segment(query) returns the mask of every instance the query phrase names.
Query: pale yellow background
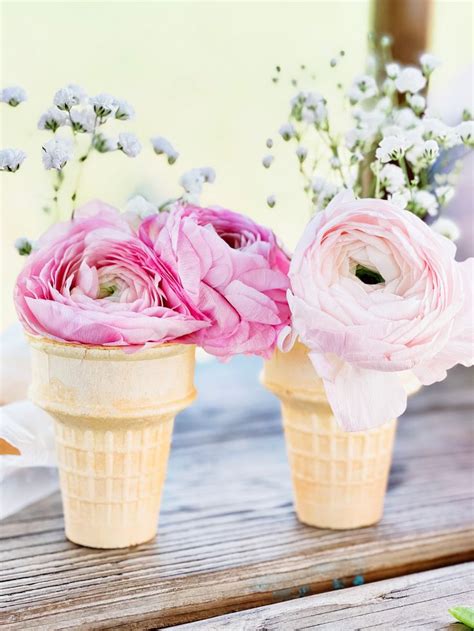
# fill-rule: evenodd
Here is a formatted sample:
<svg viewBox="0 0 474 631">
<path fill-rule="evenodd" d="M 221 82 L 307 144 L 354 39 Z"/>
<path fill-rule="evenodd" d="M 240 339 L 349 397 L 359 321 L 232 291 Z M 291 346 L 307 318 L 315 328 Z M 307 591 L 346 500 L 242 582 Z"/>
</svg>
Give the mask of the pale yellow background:
<svg viewBox="0 0 474 631">
<path fill-rule="evenodd" d="M 179 193 L 177 182 L 180 173 L 194 166 L 213 166 L 217 172 L 217 183 L 207 189 L 202 201 L 234 208 L 272 226 L 289 246 L 293 246 L 309 215 L 292 156 L 280 146 L 274 167 L 267 173 L 260 165 L 266 137 L 274 134 L 287 114 L 287 103 L 292 93 L 289 80 L 303 62 L 316 71 L 319 90 L 331 99 L 336 94 L 335 81 L 347 83 L 353 74 L 363 71 L 370 6 L 367 0 L 347 2 L 32 2 L 7 2 L 2 4 L 1 85 L 20 84 L 28 90 L 29 101 L 15 109 L 1 106 L 1 147 L 20 147 L 29 155 L 19 174 L 2 174 L 2 301 L 4 326 L 15 319 L 11 296 L 14 279 L 23 262 L 11 245 L 18 235 L 36 237 L 49 223 L 41 208 L 48 201 L 50 178 L 41 165 L 41 143 L 50 136 L 36 129 L 37 117 L 48 107 L 55 91 L 70 81 L 83 85 L 90 94 L 105 91 L 128 100 L 136 107 L 137 119 L 120 127 L 138 133 L 146 148 L 134 161 L 122 155 L 96 155 L 87 165 L 81 192 L 82 201 L 96 196 L 122 208 L 130 196 L 140 192 L 156 202 Z M 438 73 L 435 88 L 450 80 L 472 57 L 472 3 L 436 1 L 431 50 L 445 61 Z M 147 139 L 152 135 L 164 135 L 173 142 L 182 155 L 173 168 L 154 155 Z M 335 71 L 329 69 L 328 60 L 341 49 L 348 51 L 343 64 Z M 276 63 L 282 65 L 286 79 L 276 87 L 270 80 Z M 269 211 L 264 200 L 269 193 L 276 193 L 279 205 Z"/>
</svg>

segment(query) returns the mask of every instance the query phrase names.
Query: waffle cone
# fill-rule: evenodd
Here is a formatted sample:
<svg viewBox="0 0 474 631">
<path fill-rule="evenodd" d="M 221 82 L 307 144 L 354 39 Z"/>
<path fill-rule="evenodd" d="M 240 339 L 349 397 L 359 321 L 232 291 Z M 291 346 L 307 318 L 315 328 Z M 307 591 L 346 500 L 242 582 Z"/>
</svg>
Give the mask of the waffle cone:
<svg viewBox="0 0 474 631">
<path fill-rule="evenodd" d="M 299 519 L 304 523 L 321 528 L 348 529 L 371 525 L 381 520 L 392 455 L 396 426 L 396 419 L 369 431 L 357 432 L 344 432 L 337 425 L 326 397 L 322 381 L 318 377 L 308 357 L 308 349 L 298 342 L 291 352 L 284 354 L 276 350 L 272 359 L 266 362 L 262 378 L 264 384 L 280 398 L 287 449 L 292 479 L 295 507 Z M 420 388 L 414 375 L 408 374 L 403 377 L 409 394 Z"/>
<path fill-rule="evenodd" d="M 66 537 L 77 544 L 98 548 L 122 548 L 148 541 L 156 535 L 161 494 L 165 477 L 175 415 L 190 404 L 195 397 L 194 380 L 194 346 L 173 344 L 159 346 L 129 354 L 118 348 L 90 347 L 57 343 L 51 340 L 30 338 L 33 372 L 30 398 L 52 415 L 55 421 L 57 453 L 65 523 Z"/>
</svg>

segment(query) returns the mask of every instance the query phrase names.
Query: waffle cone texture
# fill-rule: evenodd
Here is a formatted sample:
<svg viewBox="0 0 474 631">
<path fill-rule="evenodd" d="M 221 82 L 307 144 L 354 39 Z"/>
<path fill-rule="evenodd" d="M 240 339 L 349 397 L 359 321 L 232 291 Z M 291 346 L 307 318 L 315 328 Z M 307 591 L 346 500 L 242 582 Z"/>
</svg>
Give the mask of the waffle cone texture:
<svg viewBox="0 0 474 631">
<path fill-rule="evenodd" d="M 97 548 L 121 548 L 135 545 L 152 539 L 156 535 L 161 495 L 166 472 L 175 415 L 195 399 L 194 376 L 195 347 L 190 345 L 168 344 L 130 353 L 118 348 L 92 347 L 60 343 L 42 338 L 29 338 L 32 360 L 32 383 L 29 397 L 54 417 L 59 472 L 67 538 L 77 544 Z"/>
<path fill-rule="evenodd" d="M 393 420 L 372 430 L 360 432 L 344 432 L 337 425 L 326 397 L 322 381 L 318 377 L 308 357 L 308 349 L 298 342 L 288 354 L 276 350 L 272 358 L 265 363 L 262 379 L 264 385 L 278 396 L 281 402 L 286 445 L 291 472 L 296 513 L 301 522 L 315 527 L 337 529 L 349 529 L 372 525 L 381 520 L 392 456 L 397 420 Z M 407 392 L 411 393 L 419 389 L 419 383 L 412 374 L 408 373 L 403 376 Z"/>
</svg>

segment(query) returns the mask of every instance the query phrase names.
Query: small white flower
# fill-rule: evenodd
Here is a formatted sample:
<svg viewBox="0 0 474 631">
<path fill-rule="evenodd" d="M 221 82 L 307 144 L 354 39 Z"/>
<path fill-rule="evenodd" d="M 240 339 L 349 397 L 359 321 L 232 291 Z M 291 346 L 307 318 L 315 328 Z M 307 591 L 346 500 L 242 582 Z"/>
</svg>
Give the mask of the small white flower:
<svg viewBox="0 0 474 631">
<path fill-rule="evenodd" d="M 303 120 L 310 124 L 315 124 L 318 126 L 324 123 L 327 119 L 327 111 L 325 101 L 320 93 L 303 91 L 299 93 L 291 100 L 292 114 L 297 120 Z"/>
<path fill-rule="evenodd" d="M 403 189 L 406 183 L 404 174 L 402 169 L 398 166 L 391 164 L 385 164 L 383 168 L 381 169 L 379 178 L 381 186 L 390 193 L 395 193 L 400 190 Z"/>
<path fill-rule="evenodd" d="M 267 169 L 270 167 L 274 160 L 274 156 L 273 156 L 269 154 L 265 156 L 264 156 L 262 160 L 262 165 Z"/>
<path fill-rule="evenodd" d="M 167 156 L 168 163 L 171 165 L 175 163 L 179 156 L 179 154 L 170 142 L 166 138 L 159 136 L 151 138 L 151 142 L 154 150 L 157 155 L 161 155 L 163 154 Z"/>
<path fill-rule="evenodd" d="M 382 111 L 376 108 L 369 110 L 367 110 L 362 107 L 355 107 L 352 112 L 353 116 L 358 122 L 360 127 L 371 131 L 373 136 L 377 134 L 378 130 L 387 118 L 386 114 Z"/>
<path fill-rule="evenodd" d="M 119 120 L 128 120 L 132 119 L 135 115 L 134 109 L 127 101 L 123 100 L 117 100 L 116 103 L 115 118 Z"/>
<path fill-rule="evenodd" d="M 215 170 L 211 167 L 202 167 L 200 170 L 204 177 L 205 181 L 205 183 L 212 183 L 215 181 L 216 175 Z"/>
<path fill-rule="evenodd" d="M 412 94 L 418 92 L 424 88 L 426 84 L 426 79 L 418 68 L 412 67 L 407 67 L 402 70 L 397 78 L 396 77 L 395 84 L 397 89 L 400 93 L 404 93 L 408 92 Z"/>
<path fill-rule="evenodd" d="M 330 163 L 331 168 L 336 170 L 337 169 L 341 168 L 341 160 L 336 156 L 332 156 L 329 161 Z"/>
<path fill-rule="evenodd" d="M 266 201 L 268 206 L 271 208 L 273 208 L 274 207 L 276 203 L 276 198 L 274 194 L 268 196 Z"/>
<path fill-rule="evenodd" d="M 350 163 L 351 165 L 355 165 L 364 160 L 364 155 L 360 150 L 356 150 L 351 156 L 350 159 Z"/>
<path fill-rule="evenodd" d="M 412 198 L 409 204 L 409 208 L 417 214 L 421 215 L 422 217 L 426 214 L 429 214 L 431 216 L 436 216 L 438 212 L 438 202 L 435 196 L 431 193 L 427 191 L 423 190 L 418 190 L 413 193 Z"/>
<path fill-rule="evenodd" d="M 158 155 L 165 155 L 173 160 L 170 164 L 175 162 L 179 155 L 173 146 L 166 138 L 159 136 L 150 139 L 155 153 Z"/>
<path fill-rule="evenodd" d="M 422 143 L 424 139 L 423 136 L 423 126 L 418 124 L 414 127 L 407 129 L 403 130 L 403 135 L 406 140 L 410 146 L 412 146 L 418 143 Z"/>
<path fill-rule="evenodd" d="M 212 183 L 215 179 L 215 170 L 209 167 L 202 168 L 196 168 L 184 173 L 181 177 L 179 182 L 185 191 L 184 198 L 193 203 L 199 203 L 199 197 L 202 192 L 203 185 L 206 183 Z"/>
<path fill-rule="evenodd" d="M 447 185 L 438 186 L 435 190 L 435 193 L 438 200 L 440 206 L 444 206 L 453 198 L 455 190 L 453 186 Z"/>
<path fill-rule="evenodd" d="M 419 120 L 411 108 L 406 107 L 400 109 L 395 112 L 394 119 L 395 124 L 404 129 L 408 129 L 418 124 L 419 124 Z"/>
<path fill-rule="evenodd" d="M 377 159 L 384 163 L 391 161 L 397 161 L 403 157 L 409 145 L 403 137 L 397 136 L 388 136 L 383 138 L 376 151 L 376 155 Z"/>
<path fill-rule="evenodd" d="M 119 150 L 120 150 L 129 157 L 135 157 L 141 152 L 142 146 L 136 135 L 129 132 L 119 133 L 117 144 Z"/>
<path fill-rule="evenodd" d="M 388 78 L 383 81 L 382 86 L 382 92 L 388 96 L 392 96 L 396 91 L 396 87 L 394 79 Z"/>
<path fill-rule="evenodd" d="M 315 204 L 315 211 L 319 211 L 325 208 L 334 196 L 339 192 L 340 188 L 335 184 L 322 178 L 315 178 L 312 185 L 312 189 L 315 194 L 313 201 Z"/>
<path fill-rule="evenodd" d="M 388 35 L 383 35 L 380 40 L 380 45 L 384 48 L 390 47 L 393 43 L 393 39 L 392 36 Z"/>
<path fill-rule="evenodd" d="M 308 151 L 306 147 L 300 146 L 298 146 L 295 152 L 300 163 L 304 162 L 307 156 Z"/>
<path fill-rule="evenodd" d="M 374 78 L 369 75 L 359 75 L 354 81 L 348 93 L 350 101 L 354 104 L 359 102 L 376 96 L 378 92 L 377 85 Z"/>
<path fill-rule="evenodd" d="M 391 123 L 383 126 L 381 130 L 382 136 L 383 137 L 394 136 L 401 137 L 405 137 L 405 130 L 400 127 L 397 125 Z"/>
<path fill-rule="evenodd" d="M 104 153 L 111 152 L 119 150 L 118 141 L 118 137 L 111 137 L 107 136 L 102 133 L 97 133 L 94 137 L 93 147 L 100 153 Z"/>
<path fill-rule="evenodd" d="M 406 209 L 410 198 L 410 192 L 406 189 L 402 189 L 389 196 L 388 200 L 401 209 Z"/>
<path fill-rule="evenodd" d="M 25 237 L 20 237 L 15 240 L 14 245 L 18 252 L 22 256 L 28 256 L 32 251 L 34 246 L 33 242 Z"/>
<path fill-rule="evenodd" d="M 288 141 L 296 135 L 296 131 L 294 127 L 291 123 L 285 123 L 279 128 L 279 133 L 284 140 Z"/>
<path fill-rule="evenodd" d="M 25 159 L 26 155 L 23 151 L 18 149 L 9 148 L 7 149 L 0 150 L 0 171 L 13 172 L 17 171 Z"/>
<path fill-rule="evenodd" d="M 266 141 L 266 146 L 269 150 L 270 149 L 273 147 L 273 140 L 270 138 L 269 137 Z"/>
<path fill-rule="evenodd" d="M 433 140 L 429 140 L 424 142 L 423 147 L 423 156 L 425 160 L 429 163 L 434 162 L 437 158 L 439 154 L 439 147 L 437 142 Z"/>
<path fill-rule="evenodd" d="M 70 110 L 69 116 L 67 119 L 67 124 L 70 125 L 73 131 L 81 133 L 92 133 L 96 126 L 96 115 L 90 106 L 80 110 L 74 109 Z"/>
<path fill-rule="evenodd" d="M 399 76 L 400 72 L 400 68 L 399 64 L 395 63 L 390 63 L 385 66 L 385 70 L 388 78 L 393 80 L 397 78 Z"/>
<path fill-rule="evenodd" d="M 455 129 L 463 143 L 469 147 L 474 147 L 474 121 L 470 120 L 468 121 L 464 121 L 458 125 Z"/>
<path fill-rule="evenodd" d="M 324 98 L 320 93 L 308 91 L 301 91 L 293 97 L 290 102 L 292 108 L 301 107 L 305 106 L 310 108 L 315 107 L 319 103 L 324 102 Z"/>
<path fill-rule="evenodd" d="M 0 91 L 0 101 L 8 104 L 13 107 L 17 106 L 21 103 L 27 100 L 27 96 L 26 92 L 22 87 L 18 86 L 11 86 L 6 88 L 5 88 Z"/>
<path fill-rule="evenodd" d="M 419 115 L 423 113 L 426 107 L 426 101 L 424 97 L 418 94 L 413 95 L 408 93 L 407 100 L 410 106 L 415 114 Z"/>
<path fill-rule="evenodd" d="M 73 145 L 71 141 L 65 138 L 55 137 L 43 145 L 42 149 L 43 151 L 42 158 L 45 169 L 52 169 L 61 170 L 73 156 Z"/>
<path fill-rule="evenodd" d="M 328 116 L 327 109 L 325 103 L 321 101 L 313 107 L 304 106 L 301 113 L 302 119 L 309 124 L 314 124 L 317 126 L 319 126 L 327 121 Z"/>
<path fill-rule="evenodd" d="M 134 214 L 141 219 L 151 215 L 156 214 L 157 210 L 157 206 L 148 201 L 146 198 L 140 195 L 136 195 L 127 202 L 126 211 Z"/>
<path fill-rule="evenodd" d="M 119 150 L 119 143 L 117 137 L 112 137 L 104 136 L 102 133 L 98 138 L 100 139 L 98 145 L 101 145 L 96 147 L 101 153 L 110 152 Z"/>
<path fill-rule="evenodd" d="M 422 68 L 423 74 L 428 77 L 435 69 L 441 65 L 441 61 L 435 56 L 429 53 L 425 53 L 420 57 L 420 61 Z"/>
<path fill-rule="evenodd" d="M 413 167 L 415 171 L 418 171 L 429 166 L 435 162 L 439 154 L 439 146 L 437 142 L 431 139 L 426 141 L 421 140 L 412 146 L 406 154 L 406 157 Z"/>
<path fill-rule="evenodd" d="M 448 218 L 440 217 L 430 226 L 436 232 L 444 236 L 452 241 L 458 240 L 461 234 L 459 228 L 456 223 L 449 219 Z"/>
<path fill-rule="evenodd" d="M 117 100 L 109 94 L 105 93 L 102 93 L 88 99 L 90 103 L 93 107 L 94 111 L 99 118 L 107 118 L 111 114 L 116 111 L 118 104 Z"/>
<path fill-rule="evenodd" d="M 79 86 L 74 84 L 70 84 L 63 88 L 57 91 L 53 99 L 54 104 L 61 110 L 70 110 L 74 106 L 78 105 L 84 101 L 86 97 L 86 92 Z"/>
<path fill-rule="evenodd" d="M 326 184 L 326 180 L 323 178 L 319 176 L 315 176 L 312 181 L 311 186 L 313 192 L 316 193 L 320 193 L 324 188 Z"/>
<path fill-rule="evenodd" d="M 376 104 L 376 110 L 386 115 L 387 114 L 391 111 L 392 107 L 393 107 L 391 99 L 386 96 L 383 96 Z"/>
<path fill-rule="evenodd" d="M 352 128 L 346 132 L 345 137 L 345 145 L 350 151 L 354 151 L 358 147 L 361 140 L 359 135 L 361 130 L 358 128 Z"/>
<path fill-rule="evenodd" d="M 432 117 L 427 117 L 422 120 L 423 130 L 423 138 L 427 140 L 430 139 L 436 140 L 439 145 L 445 148 L 450 148 L 461 142 L 461 139 L 458 130 L 459 126 L 455 128 L 450 127 L 440 120 Z"/>
<path fill-rule="evenodd" d="M 38 122 L 38 129 L 45 130 L 49 130 L 54 132 L 61 126 L 65 125 L 67 120 L 67 115 L 56 107 L 51 107 L 43 114 L 41 116 Z"/>
</svg>

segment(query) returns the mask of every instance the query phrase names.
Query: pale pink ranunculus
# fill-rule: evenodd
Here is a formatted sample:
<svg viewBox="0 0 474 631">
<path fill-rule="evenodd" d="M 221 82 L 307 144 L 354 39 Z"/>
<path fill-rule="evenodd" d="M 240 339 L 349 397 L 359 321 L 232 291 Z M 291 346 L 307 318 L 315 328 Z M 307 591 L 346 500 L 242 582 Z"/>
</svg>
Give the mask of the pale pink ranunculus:
<svg viewBox="0 0 474 631">
<path fill-rule="evenodd" d="M 455 245 L 432 230 L 411 212 L 401 210 L 387 201 L 375 199 L 356 199 L 347 191 L 338 195 L 323 212 L 317 214 L 308 225 L 295 251 L 290 270 L 291 290 L 288 294 L 293 330 L 309 348 L 312 362 L 324 385 L 335 416 L 343 428 L 350 431 L 367 429 L 397 417 L 405 411 L 407 398 L 399 376 L 399 371 L 412 370 L 424 386 L 442 380 L 448 369 L 459 363 L 469 367 L 473 362 L 472 258 L 460 263 L 455 262 Z M 284 347 L 284 331 L 279 342 Z"/>
<path fill-rule="evenodd" d="M 186 291 L 212 322 L 209 328 L 197 332 L 192 338 L 208 352 L 225 359 L 237 353 L 254 354 L 269 358 L 276 344 L 281 329 L 289 323 L 289 310 L 287 299 L 289 259 L 279 246 L 272 231 L 235 212 L 219 209 L 202 208 L 187 204 L 179 204 L 172 209 L 163 222 L 163 215 L 147 217 L 140 229 L 141 238 L 156 248 L 162 258 L 175 268 Z"/>
<path fill-rule="evenodd" d="M 138 347 L 148 343 L 160 343 L 176 341 L 209 325 L 208 319 L 193 303 L 172 267 L 161 259 L 156 250 L 143 241 L 122 215 L 113 208 L 100 202 L 91 202 L 77 212 L 73 220 L 55 225 L 39 240 L 39 249 L 31 254 L 16 283 L 14 295 L 17 312 L 24 327 L 29 333 L 62 341 L 93 345 Z"/>
</svg>

